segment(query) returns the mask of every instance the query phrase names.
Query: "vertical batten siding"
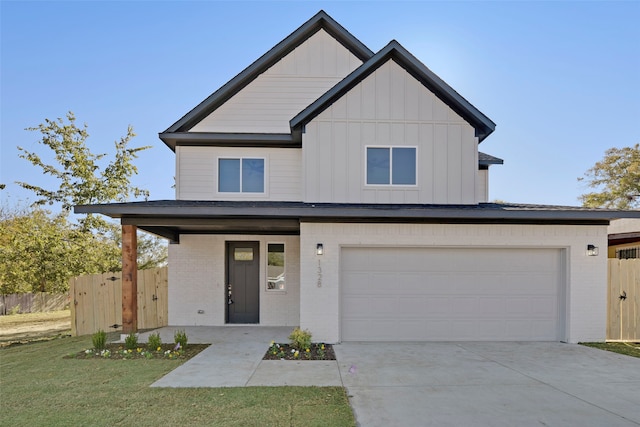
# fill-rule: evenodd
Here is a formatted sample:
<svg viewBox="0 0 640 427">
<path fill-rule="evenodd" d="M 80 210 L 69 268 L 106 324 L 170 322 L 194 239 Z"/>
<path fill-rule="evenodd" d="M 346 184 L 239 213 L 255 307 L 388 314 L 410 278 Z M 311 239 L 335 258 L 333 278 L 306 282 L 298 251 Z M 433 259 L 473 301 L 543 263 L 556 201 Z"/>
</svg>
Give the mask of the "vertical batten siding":
<svg viewBox="0 0 640 427">
<path fill-rule="evenodd" d="M 603 341 L 606 335 L 607 277 L 607 261 L 604 253 L 597 257 L 586 256 L 586 246 L 590 243 L 602 248 L 607 246 L 607 226 L 543 225 L 463 225 L 429 224 L 366 224 L 302 223 L 300 231 L 300 326 L 311 331 L 316 340 L 336 343 L 340 338 L 340 249 L 345 246 L 356 247 L 360 246 L 497 248 L 553 248 L 564 249 L 565 257 L 564 295 L 559 299 L 565 303 L 560 309 L 565 315 L 561 321 L 564 332 L 562 340 L 574 343 L 580 341 Z M 324 244 L 324 255 L 318 257 L 313 250 L 318 241 Z M 318 286 L 319 261 L 321 286 Z"/>
<path fill-rule="evenodd" d="M 477 170 L 478 176 L 476 183 L 476 193 L 478 196 L 478 203 L 484 203 L 488 202 L 488 178 L 489 180 L 488 168 L 483 170 Z"/>
<path fill-rule="evenodd" d="M 324 30 L 320 30 L 254 80 L 215 111 L 192 128 L 192 132 L 238 132 L 261 133 L 290 133 L 289 120 L 318 98 L 363 63 Z"/>
<path fill-rule="evenodd" d="M 226 283 L 225 270 L 226 241 L 260 241 L 260 325 L 269 326 L 295 326 L 299 324 L 300 310 L 299 312 L 300 289 L 299 236 L 207 235 L 181 235 L 179 244 L 169 245 L 169 252 L 168 319 L 169 325 L 200 326 L 219 326 L 225 324 L 225 287 Z M 267 243 L 285 243 L 286 291 L 266 291 L 266 281 Z M 205 311 L 198 314 L 198 310 Z"/>
<path fill-rule="evenodd" d="M 477 204 L 476 188 L 477 170 L 477 139 L 471 126 L 396 63 L 390 60 L 353 88 L 345 95 L 307 124 L 303 140 L 303 158 L 305 173 L 305 189 L 304 200 L 310 202 L 373 203 L 420 203 Z M 417 186 L 366 186 L 365 181 L 365 147 L 370 145 L 391 146 L 417 146 Z"/>
<path fill-rule="evenodd" d="M 247 198 L 265 200 L 288 201 L 301 201 L 301 150 L 285 148 L 207 147 L 187 147 L 183 146 L 176 150 L 178 159 L 176 189 L 179 200 L 235 200 Z M 264 196 L 244 196 L 240 193 L 221 194 L 217 192 L 217 161 L 218 157 L 253 157 L 266 158 L 265 173 L 266 179 Z"/>
</svg>

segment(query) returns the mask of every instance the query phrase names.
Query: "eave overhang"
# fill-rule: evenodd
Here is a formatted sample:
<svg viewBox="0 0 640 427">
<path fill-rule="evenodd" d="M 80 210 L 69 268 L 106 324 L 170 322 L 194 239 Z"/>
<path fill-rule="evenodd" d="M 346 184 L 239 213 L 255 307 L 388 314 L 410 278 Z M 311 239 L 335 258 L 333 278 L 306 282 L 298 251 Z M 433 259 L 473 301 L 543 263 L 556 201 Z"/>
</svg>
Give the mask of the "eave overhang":
<svg viewBox="0 0 640 427">
<path fill-rule="evenodd" d="M 302 148 L 302 141 L 300 133 L 274 134 L 248 133 L 215 133 L 193 132 L 174 132 L 172 133 L 164 133 L 159 135 L 165 144 L 175 152 L 176 146 L 212 146 L 235 147 L 261 147 Z"/>
<path fill-rule="evenodd" d="M 478 153 L 479 166 L 484 166 L 488 167 L 488 166 L 496 164 L 500 164 L 500 165 L 504 164 L 504 160 L 500 158 L 495 157 L 485 153 L 479 152 Z"/>
<path fill-rule="evenodd" d="M 608 245 L 611 246 L 640 242 L 640 231 L 638 232 L 633 232 L 610 234 L 608 236 Z"/>
<path fill-rule="evenodd" d="M 640 218 L 640 211 L 624 211 L 556 206 L 485 203 L 475 205 L 423 205 L 347 204 L 287 202 L 151 201 L 140 202 L 74 206 L 74 212 L 101 214 L 120 220 L 122 224 L 135 225 L 142 229 L 178 242 L 180 234 L 209 234 L 213 233 L 236 234 L 299 234 L 299 223 L 304 222 L 375 223 L 505 224 L 545 224 L 608 225 L 610 220 L 622 218 Z"/>
</svg>

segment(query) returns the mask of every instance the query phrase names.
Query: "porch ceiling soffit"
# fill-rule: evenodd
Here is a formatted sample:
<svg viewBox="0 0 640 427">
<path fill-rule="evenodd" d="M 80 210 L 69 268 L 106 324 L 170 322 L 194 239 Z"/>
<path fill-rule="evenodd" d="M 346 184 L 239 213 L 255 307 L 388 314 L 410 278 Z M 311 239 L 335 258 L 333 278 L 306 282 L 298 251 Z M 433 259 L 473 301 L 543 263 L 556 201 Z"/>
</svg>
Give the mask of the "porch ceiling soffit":
<svg viewBox="0 0 640 427">
<path fill-rule="evenodd" d="M 155 234 L 168 239 L 173 243 L 178 243 L 181 234 L 248 234 L 271 235 L 299 235 L 299 219 L 276 218 L 278 219 L 260 218 L 198 218 L 145 216 L 121 217 L 121 225 L 135 225 L 142 230 Z"/>
</svg>

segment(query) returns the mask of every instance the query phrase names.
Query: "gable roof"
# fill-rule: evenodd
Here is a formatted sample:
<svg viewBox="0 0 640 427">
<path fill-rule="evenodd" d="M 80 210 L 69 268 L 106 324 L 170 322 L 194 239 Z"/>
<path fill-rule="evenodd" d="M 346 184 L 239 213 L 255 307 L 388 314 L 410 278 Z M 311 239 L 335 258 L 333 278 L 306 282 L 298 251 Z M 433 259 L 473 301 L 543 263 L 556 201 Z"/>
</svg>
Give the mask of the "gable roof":
<svg viewBox="0 0 640 427">
<path fill-rule="evenodd" d="M 164 140 L 163 135 L 170 133 L 187 131 L 196 124 L 202 120 L 246 86 L 258 76 L 264 72 L 322 28 L 363 62 L 373 56 L 373 52 L 339 24 L 325 12 L 321 10 L 315 15 L 287 37 L 203 101 L 184 116 L 159 135 Z"/>
<path fill-rule="evenodd" d="M 440 99 L 475 128 L 477 137 L 482 141 L 495 130 L 495 123 L 465 99 L 396 41 L 392 41 L 344 79 L 293 118 L 290 122 L 291 130 L 298 130 L 331 105 L 382 65 L 390 60 L 394 61 L 430 90 Z"/>
</svg>

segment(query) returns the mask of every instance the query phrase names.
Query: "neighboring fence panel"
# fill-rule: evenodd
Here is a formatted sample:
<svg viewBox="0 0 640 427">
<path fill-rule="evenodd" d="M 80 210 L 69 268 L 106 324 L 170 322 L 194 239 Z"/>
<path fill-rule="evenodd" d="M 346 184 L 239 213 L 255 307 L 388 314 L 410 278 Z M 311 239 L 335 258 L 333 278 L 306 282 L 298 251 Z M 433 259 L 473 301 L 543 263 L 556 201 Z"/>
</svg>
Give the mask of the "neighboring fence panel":
<svg viewBox="0 0 640 427">
<path fill-rule="evenodd" d="M 34 293 L 0 295 L 0 315 L 5 315 L 11 313 L 27 313 L 46 312 L 66 309 L 69 305 L 69 293 L 59 294 L 52 294 L 41 292 L 43 293 Z"/>
<path fill-rule="evenodd" d="M 607 340 L 614 341 L 627 341 L 640 342 L 640 259 L 608 259 L 608 311 Z"/>
<path fill-rule="evenodd" d="M 70 280 L 70 291 L 72 300 L 71 313 L 72 334 L 77 336 L 91 334 L 100 329 L 107 331 L 118 331 L 122 329 L 122 289 L 121 272 L 77 277 Z M 138 301 L 138 329 L 145 329 L 155 328 L 167 325 L 168 308 L 167 304 L 168 282 L 168 271 L 167 267 L 138 271 L 137 297 Z"/>
</svg>

